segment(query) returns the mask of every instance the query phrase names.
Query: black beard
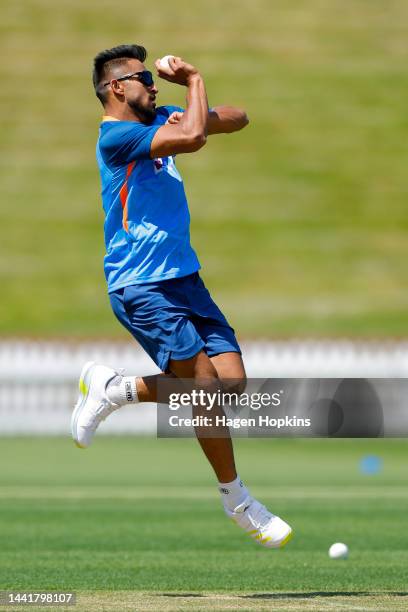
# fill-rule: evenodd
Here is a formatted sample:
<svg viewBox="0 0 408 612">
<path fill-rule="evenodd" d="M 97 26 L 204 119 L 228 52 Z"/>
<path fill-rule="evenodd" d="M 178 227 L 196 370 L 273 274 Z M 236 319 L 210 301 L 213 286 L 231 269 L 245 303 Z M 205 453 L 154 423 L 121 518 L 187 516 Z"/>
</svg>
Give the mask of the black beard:
<svg viewBox="0 0 408 612">
<path fill-rule="evenodd" d="M 143 106 L 137 102 L 128 102 L 128 105 L 143 123 L 151 123 L 155 119 L 156 115 L 156 108 L 147 108 Z"/>
</svg>

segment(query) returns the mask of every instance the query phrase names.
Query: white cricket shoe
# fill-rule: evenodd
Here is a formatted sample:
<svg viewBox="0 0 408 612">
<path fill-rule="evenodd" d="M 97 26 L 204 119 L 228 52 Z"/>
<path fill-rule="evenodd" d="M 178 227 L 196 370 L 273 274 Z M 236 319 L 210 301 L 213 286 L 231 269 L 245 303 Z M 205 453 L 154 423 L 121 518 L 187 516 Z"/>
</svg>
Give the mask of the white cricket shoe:
<svg viewBox="0 0 408 612">
<path fill-rule="evenodd" d="M 93 436 L 100 422 L 106 419 L 106 417 L 120 406 L 111 402 L 106 394 L 106 386 L 111 379 L 118 375 L 116 371 L 103 365 L 99 365 L 93 362 L 87 362 L 82 369 L 79 381 L 79 397 L 74 409 L 71 420 L 71 428 L 72 436 L 76 444 L 80 448 L 86 448 L 91 444 Z"/>
<path fill-rule="evenodd" d="M 252 497 L 248 497 L 243 503 L 238 506 L 232 511 L 224 506 L 224 510 L 229 517 L 241 527 L 254 539 L 260 544 L 267 547 L 276 548 L 282 548 L 292 537 L 293 533 L 291 528 L 288 524 L 278 517 L 269 512 L 266 507 Z"/>
</svg>

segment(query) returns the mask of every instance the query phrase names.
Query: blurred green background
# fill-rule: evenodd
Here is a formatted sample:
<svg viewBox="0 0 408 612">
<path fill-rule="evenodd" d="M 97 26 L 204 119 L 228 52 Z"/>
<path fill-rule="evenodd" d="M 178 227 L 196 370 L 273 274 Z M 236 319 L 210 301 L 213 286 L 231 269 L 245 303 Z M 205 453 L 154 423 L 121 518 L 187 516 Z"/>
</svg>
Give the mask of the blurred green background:
<svg viewBox="0 0 408 612">
<path fill-rule="evenodd" d="M 0 27 L 2 60 L 1 115 L 1 270 L 0 333 L 12 335 L 128 337 L 111 314 L 103 273 L 103 220 L 94 150 L 101 110 L 92 90 L 90 75 L 92 59 L 101 49 L 125 42 L 143 43 L 149 51 L 148 67 L 162 54 L 178 53 L 199 67 L 206 79 L 210 105 L 228 103 L 245 107 L 252 123 L 240 134 L 212 137 L 200 153 L 178 157 L 192 211 L 192 239 L 202 261 L 204 279 L 241 338 L 301 336 L 404 336 L 408 322 L 406 264 L 408 252 L 406 203 L 407 197 L 408 3 L 403 0 L 308 0 L 174 1 L 170 3 L 146 3 L 124 0 L 116 4 L 103 0 L 14 0 L 3 7 Z M 184 104 L 184 89 L 160 82 L 160 103 Z"/>
</svg>

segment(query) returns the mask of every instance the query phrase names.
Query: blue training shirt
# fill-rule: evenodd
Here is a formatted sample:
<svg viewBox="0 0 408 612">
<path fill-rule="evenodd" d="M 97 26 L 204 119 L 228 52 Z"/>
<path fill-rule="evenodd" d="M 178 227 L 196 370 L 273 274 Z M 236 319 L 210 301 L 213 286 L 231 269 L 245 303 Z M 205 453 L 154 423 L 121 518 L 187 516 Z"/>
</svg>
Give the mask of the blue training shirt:
<svg viewBox="0 0 408 612">
<path fill-rule="evenodd" d="M 109 292 L 130 285 L 164 280 L 189 275 L 200 269 L 199 261 L 190 244 L 190 216 L 182 179 L 176 168 L 174 156 L 150 159 L 150 146 L 155 133 L 173 111 L 183 109 L 173 106 L 158 107 L 155 120 L 149 126 L 139 122 L 107 120 L 101 123 L 96 151 L 102 185 L 102 200 L 106 217 L 104 226 L 106 251 L 104 266 Z"/>
</svg>

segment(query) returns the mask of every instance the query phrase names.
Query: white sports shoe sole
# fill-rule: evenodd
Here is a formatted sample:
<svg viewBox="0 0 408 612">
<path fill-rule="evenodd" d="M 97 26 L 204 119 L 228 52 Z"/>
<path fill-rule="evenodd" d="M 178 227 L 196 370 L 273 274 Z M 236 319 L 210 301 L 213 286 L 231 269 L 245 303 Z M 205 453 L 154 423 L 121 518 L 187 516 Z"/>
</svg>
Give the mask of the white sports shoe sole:
<svg viewBox="0 0 408 612">
<path fill-rule="evenodd" d="M 89 361 L 83 366 L 79 380 L 79 395 L 78 400 L 74 408 L 71 419 L 71 431 L 72 437 L 77 447 L 83 449 L 88 447 L 81 444 L 78 439 L 77 424 L 79 418 L 88 398 L 91 379 L 91 372 L 90 372 L 95 364 L 93 361 Z"/>
</svg>

